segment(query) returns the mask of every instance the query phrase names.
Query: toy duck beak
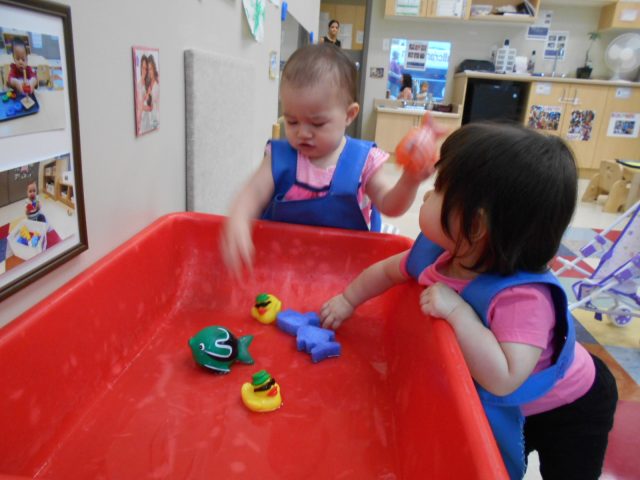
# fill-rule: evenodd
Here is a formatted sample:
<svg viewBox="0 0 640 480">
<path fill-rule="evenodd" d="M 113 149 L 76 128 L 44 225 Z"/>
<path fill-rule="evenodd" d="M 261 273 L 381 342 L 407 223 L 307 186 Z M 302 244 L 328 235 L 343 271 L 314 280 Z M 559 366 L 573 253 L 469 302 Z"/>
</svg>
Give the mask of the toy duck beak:
<svg viewBox="0 0 640 480">
<path fill-rule="evenodd" d="M 267 311 L 268 309 L 265 307 L 259 307 L 257 310 L 260 315 L 264 315 Z"/>
<path fill-rule="evenodd" d="M 278 388 L 279 387 L 275 386 L 266 394 L 271 397 L 278 395 Z"/>
</svg>

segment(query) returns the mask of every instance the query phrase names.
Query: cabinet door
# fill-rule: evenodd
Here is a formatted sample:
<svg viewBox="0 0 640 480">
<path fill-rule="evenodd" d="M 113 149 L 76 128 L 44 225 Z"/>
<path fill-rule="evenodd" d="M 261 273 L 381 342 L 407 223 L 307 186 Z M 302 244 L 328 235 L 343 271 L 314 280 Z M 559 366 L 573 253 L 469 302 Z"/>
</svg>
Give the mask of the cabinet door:
<svg viewBox="0 0 640 480">
<path fill-rule="evenodd" d="M 394 158 L 396 146 L 408 131 L 415 126 L 419 125 L 420 117 L 411 115 L 382 112 L 376 112 L 376 124 L 375 141 L 378 147 L 389 153 Z"/>
<path fill-rule="evenodd" d="M 603 122 L 607 86 L 595 86 L 580 84 L 572 84 L 569 91 L 570 98 L 565 100 L 565 111 L 561 129 L 562 138 L 566 140 L 574 152 L 578 167 L 585 169 L 597 168 L 594 160 L 597 141 L 600 135 L 600 130 Z"/>
<path fill-rule="evenodd" d="M 602 8 L 599 21 L 598 30 L 619 29 L 627 29 L 631 30 L 640 28 L 640 4 L 636 1 L 618 1 Z"/>
<path fill-rule="evenodd" d="M 567 84 L 554 83 L 548 82 L 532 82 L 529 95 L 525 116 L 525 125 L 547 134 L 560 135 L 560 131 L 564 116 L 565 106 L 563 102 L 567 101 L 567 93 L 568 89 Z"/>
<path fill-rule="evenodd" d="M 598 168 L 601 161 L 618 159 L 640 160 L 640 138 L 639 134 L 640 120 L 640 88 L 622 87 L 613 87 L 607 87 L 606 103 L 602 117 L 601 131 L 594 157 L 594 168 Z"/>
</svg>

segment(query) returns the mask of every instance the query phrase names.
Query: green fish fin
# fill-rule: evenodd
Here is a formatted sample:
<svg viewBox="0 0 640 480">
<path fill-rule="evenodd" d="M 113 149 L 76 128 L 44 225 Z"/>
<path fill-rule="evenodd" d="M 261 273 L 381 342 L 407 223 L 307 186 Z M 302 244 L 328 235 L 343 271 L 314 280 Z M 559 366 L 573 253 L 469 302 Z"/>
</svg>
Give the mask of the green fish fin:
<svg viewBox="0 0 640 480">
<path fill-rule="evenodd" d="M 238 341 L 238 355 L 237 360 L 243 363 L 248 364 L 254 364 L 254 360 L 249 353 L 248 348 L 251 343 L 253 339 L 253 335 L 247 335 L 239 338 Z"/>
</svg>

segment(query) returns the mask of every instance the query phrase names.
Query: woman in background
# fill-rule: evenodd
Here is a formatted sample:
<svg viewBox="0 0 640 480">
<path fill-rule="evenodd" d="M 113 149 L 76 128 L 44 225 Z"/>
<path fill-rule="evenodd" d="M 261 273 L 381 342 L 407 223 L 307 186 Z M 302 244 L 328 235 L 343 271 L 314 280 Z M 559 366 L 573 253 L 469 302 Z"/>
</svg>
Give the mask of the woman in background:
<svg viewBox="0 0 640 480">
<path fill-rule="evenodd" d="M 321 40 L 321 43 L 328 43 L 340 48 L 341 46 L 341 42 L 337 37 L 339 32 L 340 24 L 337 20 L 333 19 L 328 23 L 328 35 L 323 37 Z"/>
</svg>

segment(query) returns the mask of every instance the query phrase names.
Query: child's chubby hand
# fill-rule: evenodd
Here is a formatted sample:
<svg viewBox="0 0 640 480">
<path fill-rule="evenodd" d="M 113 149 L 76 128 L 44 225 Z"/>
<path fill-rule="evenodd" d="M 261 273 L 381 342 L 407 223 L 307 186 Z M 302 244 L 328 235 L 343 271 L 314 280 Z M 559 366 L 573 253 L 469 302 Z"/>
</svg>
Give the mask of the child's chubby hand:
<svg viewBox="0 0 640 480">
<path fill-rule="evenodd" d="M 439 159 L 438 140 L 447 134 L 448 130 L 436 124 L 429 112 L 424 114 L 421 127 L 413 128 L 405 135 L 396 148 L 396 158 L 398 163 L 403 166 L 405 175 L 408 175 L 419 181 L 423 181 L 433 174 L 435 170 L 435 165 Z"/>
<path fill-rule="evenodd" d="M 339 294 L 328 301 L 323 305 L 320 312 L 321 323 L 321 327 L 335 330 L 339 328 L 343 322 L 353 314 L 354 308 L 351 303 L 347 300 L 343 294 Z"/>
<path fill-rule="evenodd" d="M 223 260 L 228 269 L 236 278 L 240 278 L 242 272 L 243 266 L 252 271 L 254 253 L 254 247 L 252 239 L 251 223 L 240 221 L 231 217 L 225 222 L 220 241 L 220 247 Z"/>
<path fill-rule="evenodd" d="M 420 305 L 421 309 L 424 314 L 444 319 L 451 323 L 453 313 L 458 309 L 460 309 L 468 305 L 462 297 L 451 288 L 441 283 L 437 283 L 427 288 L 421 293 L 420 300 Z"/>
</svg>

